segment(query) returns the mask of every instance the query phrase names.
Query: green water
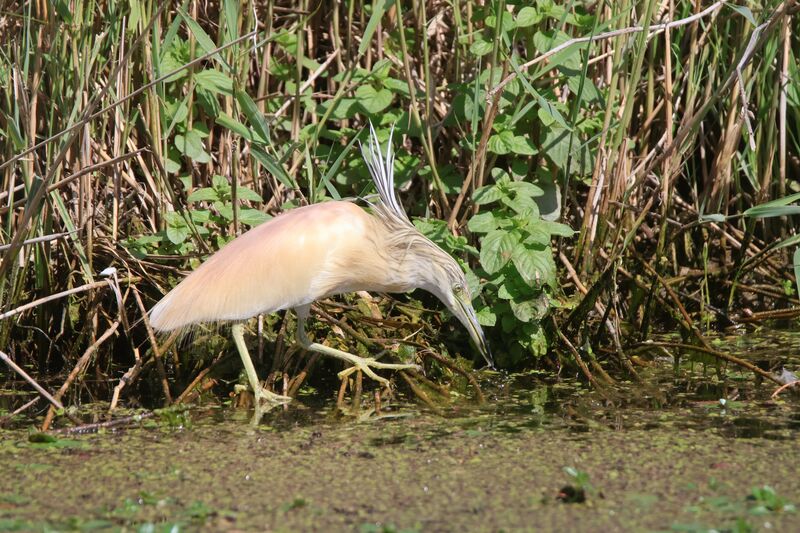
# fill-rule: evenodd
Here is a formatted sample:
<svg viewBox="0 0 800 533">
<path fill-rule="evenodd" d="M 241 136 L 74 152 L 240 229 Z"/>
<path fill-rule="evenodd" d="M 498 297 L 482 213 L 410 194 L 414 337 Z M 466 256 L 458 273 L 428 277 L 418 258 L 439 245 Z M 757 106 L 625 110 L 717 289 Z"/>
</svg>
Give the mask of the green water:
<svg viewBox="0 0 800 533">
<path fill-rule="evenodd" d="M 145 420 L 121 429 L 85 435 L 60 435 L 52 442 L 31 442 L 23 424 L 0 433 L 0 530 L 255 531 L 634 531 L 800 531 L 798 459 L 799 396 L 787 392 L 772 400 L 775 384 L 757 381 L 729 366 L 721 369 L 684 357 L 676 375 L 671 361 L 663 359 L 641 369 L 642 382 L 621 383 L 600 393 L 572 379 L 533 373 L 485 380 L 486 406 L 462 399 L 443 407 L 443 417 L 399 399 L 376 414 L 368 411 L 340 415 L 333 399 L 312 400 L 269 412 L 255 429 L 249 424 L 249 411 L 227 407 L 198 407 Z M 800 335 L 790 334 L 770 337 L 747 335 L 722 340 L 728 349 L 761 364 L 783 363 L 795 371 L 800 353 Z"/>
</svg>

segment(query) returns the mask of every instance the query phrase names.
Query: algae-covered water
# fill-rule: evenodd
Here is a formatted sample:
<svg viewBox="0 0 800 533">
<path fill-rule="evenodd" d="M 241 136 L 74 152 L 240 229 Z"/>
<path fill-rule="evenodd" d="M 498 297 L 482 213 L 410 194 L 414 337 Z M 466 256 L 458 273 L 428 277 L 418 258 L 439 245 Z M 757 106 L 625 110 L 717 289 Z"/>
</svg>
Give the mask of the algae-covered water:
<svg viewBox="0 0 800 533">
<path fill-rule="evenodd" d="M 269 412 L 257 427 L 251 426 L 248 410 L 220 407 L 171 411 L 116 430 L 84 435 L 32 436 L 22 428 L 0 432 L 0 530 L 263 531 L 800 531 L 800 479 L 798 472 L 799 397 L 788 391 L 771 400 L 775 385 L 729 367 L 721 369 L 685 358 L 675 372 L 671 361 L 655 361 L 641 370 L 642 383 L 622 383 L 603 391 L 592 390 L 574 379 L 535 374 L 496 376 L 483 383 L 489 402 L 481 407 L 468 400 L 454 401 L 439 415 L 399 399 L 376 414 L 365 410 L 343 416 L 335 409 L 335 400 L 307 401 Z M 796 370 L 800 336 L 795 334 L 767 340 L 751 336 L 724 341 L 752 361 L 779 361 Z"/>
</svg>

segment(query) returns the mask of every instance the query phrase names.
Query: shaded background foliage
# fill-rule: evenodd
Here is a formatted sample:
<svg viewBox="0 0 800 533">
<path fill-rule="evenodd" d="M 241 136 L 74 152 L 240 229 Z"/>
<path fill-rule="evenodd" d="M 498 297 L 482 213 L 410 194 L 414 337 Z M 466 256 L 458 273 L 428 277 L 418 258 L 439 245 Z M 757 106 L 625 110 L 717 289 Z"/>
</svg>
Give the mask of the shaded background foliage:
<svg viewBox="0 0 800 533">
<path fill-rule="evenodd" d="M 595 369 L 630 367 L 623 344 L 646 338 L 653 327 L 677 327 L 686 334 L 745 320 L 754 313 L 797 307 L 797 197 L 800 192 L 796 1 L 730 4 L 681 1 L 611 2 L 412 1 L 184 2 L 7 2 L 0 12 L 0 150 L 2 238 L 0 347 L 38 376 L 58 378 L 75 367 L 84 372 L 80 393 L 104 396 L 129 366 L 139 361 L 147 376 L 138 383 L 168 397 L 170 385 L 159 385 L 159 373 L 185 385 L 229 347 L 211 330 L 167 353 L 140 318 L 187 271 L 236 235 L 286 209 L 313 202 L 369 195 L 373 190 L 356 141 L 369 119 L 385 141 L 394 124 L 399 195 L 420 229 L 458 257 L 468 272 L 478 312 L 501 366 L 580 367 L 575 346 L 610 346 L 617 358 L 587 350 Z M 472 356 L 466 339 L 439 314 L 422 311 L 430 298 L 416 294 L 372 301 L 356 296 L 322 304 L 317 336 L 359 352 L 400 343 L 405 356 L 417 349 Z M 287 317 L 265 317 L 264 333 L 274 376 L 297 374 L 306 362 L 287 359 Z M 20 310 L 38 298 L 81 287 L 77 293 Z M 108 266 L 116 268 L 120 293 L 97 274 Z M 683 20 L 666 31 L 655 25 Z"/>
</svg>

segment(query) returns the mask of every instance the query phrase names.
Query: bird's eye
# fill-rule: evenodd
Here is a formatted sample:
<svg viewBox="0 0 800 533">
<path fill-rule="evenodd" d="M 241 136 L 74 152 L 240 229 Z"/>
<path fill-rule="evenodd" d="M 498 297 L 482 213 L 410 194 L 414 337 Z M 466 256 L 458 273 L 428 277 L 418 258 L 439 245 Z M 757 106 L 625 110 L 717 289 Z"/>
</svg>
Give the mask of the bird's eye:
<svg viewBox="0 0 800 533">
<path fill-rule="evenodd" d="M 460 284 L 455 284 L 452 289 L 455 294 L 459 294 L 463 292 L 464 291 L 464 287 Z"/>
</svg>

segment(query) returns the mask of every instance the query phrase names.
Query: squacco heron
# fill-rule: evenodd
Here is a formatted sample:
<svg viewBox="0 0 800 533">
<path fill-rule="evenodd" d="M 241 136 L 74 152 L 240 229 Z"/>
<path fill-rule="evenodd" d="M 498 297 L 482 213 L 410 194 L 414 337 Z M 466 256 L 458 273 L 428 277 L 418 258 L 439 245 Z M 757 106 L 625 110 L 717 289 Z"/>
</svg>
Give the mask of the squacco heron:
<svg viewBox="0 0 800 533">
<path fill-rule="evenodd" d="M 341 359 L 353 365 L 342 373 L 358 369 L 380 383 L 388 385 L 388 380 L 376 374 L 373 369 L 399 369 L 418 368 L 412 364 L 390 364 L 358 356 L 311 341 L 304 332 L 312 301 L 330 296 L 354 291 L 405 292 L 420 288 L 437 296 L 466 328 L 488 364 L 492 366 L 492 358 L 472 304 L 464 273 L 456 261 L 414 227 L 395 195 L 391 134 L 384 154 L 372 126 L 367 147 L 362 146 L 362 153 L 378 192 L 379 200 L 370 203 L 368 211 L 348 201 L 333 201 L 301 207 L 284 213 L 241 235 L 212 256 L 167 294 L 150 312 L 150 322 L 156 330 L 167 332 L 206 322 L 233 322 L 232 335 L 256 398 L 257 409 L 264 403 L 281 403 L 291 400 L 262 387 L 244 341 L 243 321 L 260 314 L 293 309 L 297 316 L 297 340 L 303 348 Z"/>
</svg>

